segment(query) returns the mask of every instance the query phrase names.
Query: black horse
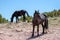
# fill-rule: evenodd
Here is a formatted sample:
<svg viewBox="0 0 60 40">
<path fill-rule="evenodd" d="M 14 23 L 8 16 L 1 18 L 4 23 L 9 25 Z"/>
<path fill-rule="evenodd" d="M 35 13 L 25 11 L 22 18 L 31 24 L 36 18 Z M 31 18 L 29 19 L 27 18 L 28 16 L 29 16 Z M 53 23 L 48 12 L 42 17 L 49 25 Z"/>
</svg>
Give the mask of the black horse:
<svg viewBox="0 0 60 40">
<path fill-rule="evenodd" d="M 21 11 L 16 11 L 12 14 L 11 21 L 12 22 L 13 22 L 13 18 L 16 17 L 16 24 L 18 20 L 19 15 L 20 16 L 23 16 L 23 20 L 25 23 L 25 18 L 26 20 L 25 15 L 26 13 L 28 17 L 29 16 L 28 12 L 25 10 L 19 10 Z"/>
<path fill-rule="evenodd" d="M 37 36 L 39 36 L 39 24 L 41 24 L 43 29 L 43 33 L 42 31 L 43 34 L 47 33 L 48 25 L 48 19 L 46 15 L 45 14 L 41 14 L 37 11 L 35 11 L 34 16 L 32 21 L 33 27 L 32 38 L 34 35 L 35 26 L 37 26 Z"/>
</svg>

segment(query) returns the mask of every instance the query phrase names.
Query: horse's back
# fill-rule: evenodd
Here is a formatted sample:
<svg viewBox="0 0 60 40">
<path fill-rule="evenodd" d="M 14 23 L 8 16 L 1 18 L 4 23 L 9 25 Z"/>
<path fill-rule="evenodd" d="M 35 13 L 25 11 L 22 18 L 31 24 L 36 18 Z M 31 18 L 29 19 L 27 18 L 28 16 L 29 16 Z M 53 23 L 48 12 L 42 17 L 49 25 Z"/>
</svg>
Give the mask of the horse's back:
<svg viewBox="0 0 60 40">
<path fill-rule="evenodd" d="M 41 19 L 43 20 L 47 19 L 47 15 L 44 14 L 40 14 Z"/>
</svg>

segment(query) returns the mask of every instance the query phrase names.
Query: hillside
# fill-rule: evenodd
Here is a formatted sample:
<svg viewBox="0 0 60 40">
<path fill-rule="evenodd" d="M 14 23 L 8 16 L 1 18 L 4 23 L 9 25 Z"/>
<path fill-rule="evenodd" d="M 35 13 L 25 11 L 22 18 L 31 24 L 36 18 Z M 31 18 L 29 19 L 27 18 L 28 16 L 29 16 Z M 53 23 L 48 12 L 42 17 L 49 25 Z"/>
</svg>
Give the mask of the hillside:
<svg viewBox="0 0 60 40">
<path fill-rule="evenodd" d="M 36 37 L 36 36 L 33 38 L 31 38 L 32 30 L 32 23 L 21 22 L 16 24 L 16 23 L 9 24 L 9 23 L 0 24 L 0 40 L 60 40 L 60 17 L 56 17 L 52 18 L 49 18 L 49 30 L 48 34 L 42 35 L 41 36 L 42 30 L 41 24 L 40 26 L 40 30 L 39 28 L 40 32 L 40 36 Z M 37 32 L 36 33 L 36 28 L 35 31 L 35 36 Z"/>
</svg>

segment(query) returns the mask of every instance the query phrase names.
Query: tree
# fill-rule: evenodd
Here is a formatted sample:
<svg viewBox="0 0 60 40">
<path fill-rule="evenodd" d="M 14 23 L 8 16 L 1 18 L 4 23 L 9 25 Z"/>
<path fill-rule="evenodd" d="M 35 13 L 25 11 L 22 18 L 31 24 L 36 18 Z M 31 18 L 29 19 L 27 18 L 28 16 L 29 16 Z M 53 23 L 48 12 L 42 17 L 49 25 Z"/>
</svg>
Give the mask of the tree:
<svg viewBox="0 0 60 40">
<path fill-rule="evenodd" d="M 2 15 L 0 13 L 0 23 L 2 23 Z"/>
<path fill-rule="evenodd" d="M 60 16 L 60 8 L 58 11 L 58 16 Z"/>
<path fill-rule="evenodd" d="M 0 13 L 0 23 L 7 23 L 8 21 L 6 18 L 2 18 L 2 15 Z"/>
<path fill-rule="evenodd" d="M 44 12 L 44 15 L 45 13 L 48 17 L 52 17 L 59 16 L 60 14 L 60 8 L 59 10 L 55 10 L 55 8 L 53 11 L 49 12 Z"/>
</svg>

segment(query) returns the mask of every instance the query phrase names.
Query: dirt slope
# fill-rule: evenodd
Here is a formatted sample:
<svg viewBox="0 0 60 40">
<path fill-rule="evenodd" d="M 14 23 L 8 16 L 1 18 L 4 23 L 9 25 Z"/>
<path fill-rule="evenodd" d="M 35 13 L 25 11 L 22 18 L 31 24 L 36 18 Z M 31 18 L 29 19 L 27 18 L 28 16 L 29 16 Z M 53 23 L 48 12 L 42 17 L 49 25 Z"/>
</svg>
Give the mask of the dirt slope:
<svg viewBox="0 0 60 40">
<path fill-rule="evenodd" d="M 33 38 L 31 38 L 32 30 L 32 24 L 31 23 L 27 23 L 23 22 L 25 23 L 21 22 L 17 24 L 15 23 L 10 24 L 8 23 L 4 24 L 0 24 L 0 40 L 60 40 L 60 25 L 58 21 L 57 20 L 51 21 L 53 19 L 49 19 L 49 30 L 48 34 L 42 35 L 41 36 L 42 30 L 41 24 L 40 26 L 40 30 L 39 28 L 40 32 L 40 36 L 36 37 L 36 28 L 35 31 L 35 37 Z"/>
</svg>

